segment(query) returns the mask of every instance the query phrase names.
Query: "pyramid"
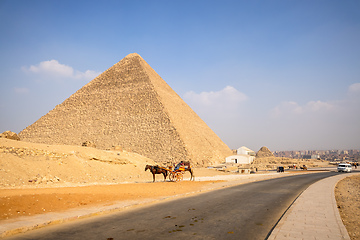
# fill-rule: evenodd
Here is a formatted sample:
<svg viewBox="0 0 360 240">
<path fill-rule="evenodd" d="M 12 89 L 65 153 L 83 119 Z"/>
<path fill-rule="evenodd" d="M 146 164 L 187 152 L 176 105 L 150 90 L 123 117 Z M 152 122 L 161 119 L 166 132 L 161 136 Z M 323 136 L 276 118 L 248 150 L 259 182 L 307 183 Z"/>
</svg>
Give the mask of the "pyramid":
<svg viewBox="0 0 360 240">
<path fill-rule="evenodd" d="M 19 133 L 20 138 L 24 141 L 51 144 L 79 145 L 86 141 L 94 142 L 96 147 L 102 149 L 109 149 L 114 146 L 143 155 L 159 163 L 177 162 L 182 160 L 189 161 L 196 165 L 205 165 L 223 162 L 225 157 L 231 155 L 231 150 L 221 140 L 206 124 L 169 86 L 143 59 L 140 55 L 133 52 L 94 79 L 34 123 Z"/>
<path fill-rule="evenodd" d="M 261 147 L 259 151 L 256 154 L 256 158 L 267 157 L 274 157 L 273 153 L 266 147 L 264 146 L 262 147 Z"/>
</svg>

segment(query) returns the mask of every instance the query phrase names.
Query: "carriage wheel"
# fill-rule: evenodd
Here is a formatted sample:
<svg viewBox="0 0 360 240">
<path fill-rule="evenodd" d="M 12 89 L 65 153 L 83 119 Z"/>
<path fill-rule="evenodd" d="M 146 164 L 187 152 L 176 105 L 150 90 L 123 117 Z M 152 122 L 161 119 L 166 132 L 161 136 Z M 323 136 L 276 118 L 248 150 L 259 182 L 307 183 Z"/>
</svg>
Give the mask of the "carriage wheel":
<svg viewBox="0 0 360 240">
<path fill-rule="evenodd" d="M 175 174 L 172 172 L 170 172 L 169 177 L 170 182 L 171 181 L 175 181 Z"/>
<path fill-rule="evenodd" d="M 175 176 L 176 178 L 175 177 L 176 182 L 182 181 L 183 179 L 183 174 L 179 172 L 175 174 Z"/>
</svg>

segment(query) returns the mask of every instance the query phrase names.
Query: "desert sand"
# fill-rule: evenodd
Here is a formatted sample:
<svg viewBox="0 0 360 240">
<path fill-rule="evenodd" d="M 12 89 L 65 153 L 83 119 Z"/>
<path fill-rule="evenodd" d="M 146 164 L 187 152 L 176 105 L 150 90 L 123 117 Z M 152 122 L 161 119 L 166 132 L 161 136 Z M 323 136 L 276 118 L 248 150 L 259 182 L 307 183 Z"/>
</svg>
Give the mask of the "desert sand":
<svg viewBox="0 0 360 240">
<path fill-rule="evenodd" d="M 0 138 L 0 221 L 25 216 L 31 216 L 42 213 L 63 211 L 81 206 L 101 206 L 120 201 L 175 195 L 196 191 L 214 181 L 185 181 L 177 183 L 165 181 L 162 175 L 156 175 L 156 182 L 153 183 L 152 174 L 148 171 L 144 171 L 146 164 L 157 165 L 154 161 L 135 153 L 115 149 L 107 151 L 89 147 L 58 145 L 37 144 Z M 204 168 L 195 168 L 196 176 L 229 175 L 226 173 Z M 184 173 L 184 180 L 190 179 L 190 173 Z"/>
</svg>

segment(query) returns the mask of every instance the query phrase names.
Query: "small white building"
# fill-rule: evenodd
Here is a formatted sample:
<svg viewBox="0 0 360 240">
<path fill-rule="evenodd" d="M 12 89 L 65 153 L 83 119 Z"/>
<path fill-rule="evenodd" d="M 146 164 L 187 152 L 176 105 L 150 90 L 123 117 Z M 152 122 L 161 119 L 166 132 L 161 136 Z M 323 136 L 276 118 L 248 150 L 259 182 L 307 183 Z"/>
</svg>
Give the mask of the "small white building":
<svg viewBox="0 0 360 240">
<path fill-rule="evenodd" d="M 231 155 L 233 156 L 226 157 L 225 161 L 226 163 L 245 164 L 249 164 L 253 162 L 255 158 L 255 152 L 248 148 L 244 146 L 236 150 L 237 155 Z"/>
</svg>

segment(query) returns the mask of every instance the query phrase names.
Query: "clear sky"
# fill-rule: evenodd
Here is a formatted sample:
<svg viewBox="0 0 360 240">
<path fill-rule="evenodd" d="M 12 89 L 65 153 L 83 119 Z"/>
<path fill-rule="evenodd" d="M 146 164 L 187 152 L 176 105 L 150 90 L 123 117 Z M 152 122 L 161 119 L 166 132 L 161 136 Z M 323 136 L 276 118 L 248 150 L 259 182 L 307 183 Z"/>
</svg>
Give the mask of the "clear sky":
<svg viewBox="0 0 360 240">
<path fill-rule="evenodd" d="M 231 149 L 246 146 L 256 151 L 265 145 L 271 150 L 360 149 L 360 0 L 306 0 L 222 1 L 196 0 L 132 1 L 0 0 L 0 132 L 8 130 L 19 132 L 47 113 L 87 83 L 130 53 L 137 52 L 175 90 Z"/>
</svg>

